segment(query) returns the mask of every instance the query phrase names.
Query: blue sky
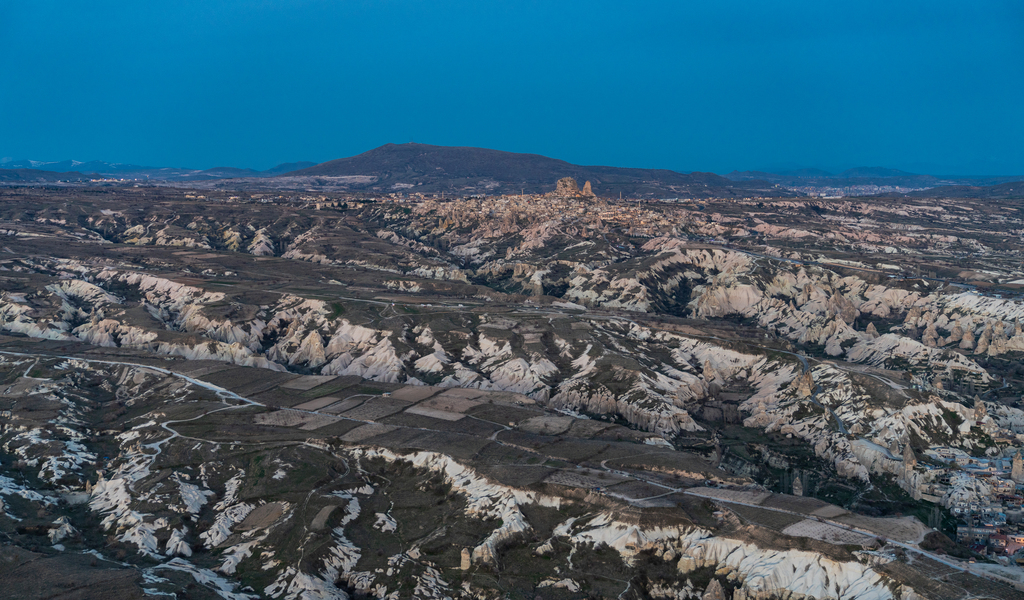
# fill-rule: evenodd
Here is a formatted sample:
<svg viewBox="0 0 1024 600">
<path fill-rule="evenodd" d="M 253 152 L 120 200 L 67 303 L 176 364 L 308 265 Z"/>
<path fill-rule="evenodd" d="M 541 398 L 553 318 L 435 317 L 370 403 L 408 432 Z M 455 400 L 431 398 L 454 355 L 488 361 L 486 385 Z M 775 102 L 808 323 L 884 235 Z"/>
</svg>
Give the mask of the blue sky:
<svg viewBox="0 0 1024 600">
<path fill-rule="evenodd" d="M 834 170 L 857 166 L 884 166 L 944 174 L 1024 174 L 1024 4 L 1018 1 L 784 2 L 700 1 L 649 2 L 415 1 L 227 1 L 65 2 L 0 2 L 0 156 L 46 160 L 93 159 L 161 166 L 265 168 L 296 160 L 323 161 L 355 154 L 391 141 L 476 146 L 548 155 L 577 163 L 713 171 L 811 166 Z"/>
</svg>

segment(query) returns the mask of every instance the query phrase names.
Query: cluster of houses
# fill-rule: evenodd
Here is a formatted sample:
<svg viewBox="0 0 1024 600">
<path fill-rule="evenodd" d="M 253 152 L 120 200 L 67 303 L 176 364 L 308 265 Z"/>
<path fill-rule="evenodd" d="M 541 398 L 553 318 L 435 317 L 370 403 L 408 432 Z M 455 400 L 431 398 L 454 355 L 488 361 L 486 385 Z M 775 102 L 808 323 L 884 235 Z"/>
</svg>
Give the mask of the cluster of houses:
<svg viewBox="0 0 1024 600">
<path fill-rule="evenodd" d="M 926 496 L 941 497 L 940 501 L 961 523 L 957 531 L 957 541 L 980 553 L 1006 557 L 1017 555 L 1024 557 L 1024 458 L 1019 451 L 1012 457 L 974 457 L 957 448 L 935 447 L 924 452 L 934 461 L 949 464 L 948 468 L 938 468 L 939 472 L 922 491 Z"/>
</svg>

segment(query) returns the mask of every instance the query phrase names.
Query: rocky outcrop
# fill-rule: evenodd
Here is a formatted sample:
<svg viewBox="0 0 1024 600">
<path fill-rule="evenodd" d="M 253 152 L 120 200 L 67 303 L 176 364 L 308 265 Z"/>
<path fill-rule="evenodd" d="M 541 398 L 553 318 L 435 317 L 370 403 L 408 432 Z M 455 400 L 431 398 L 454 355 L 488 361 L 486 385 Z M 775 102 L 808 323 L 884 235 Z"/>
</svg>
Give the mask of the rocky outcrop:
<svg viewBox="0 0 1024 600">
<path fill-rule="evenodd" d="M 580 191 L 577 183 L 575 179 L 571 177 L 565 177 L 556 181 L 556 187 L 553 193 L 553 195 L 561 197 L 575 197 L 580 195 Z"/>
<path fill-rule="evenodd" d="M 275 246 L 274 242 L 266 228 L 261 228 L 255 232 L 255 234 L 247 247 L 248 253 L 257 256 L 273 256 L 275 253 Z"/>
<path fill-rule="evenodd" d="M 711 579 L 701 597 L 701 600 L 726 600 L 725 593 L 720 582 L 716 579 Z"/>
<path fill-rule="evenodd" d="M 816 386 L 813 380 L 812 372 L 808 368 L 798 380 L 798 384 L 797 393 L 800 398 L 810 398 L 813 394 Z"/>
</svg>

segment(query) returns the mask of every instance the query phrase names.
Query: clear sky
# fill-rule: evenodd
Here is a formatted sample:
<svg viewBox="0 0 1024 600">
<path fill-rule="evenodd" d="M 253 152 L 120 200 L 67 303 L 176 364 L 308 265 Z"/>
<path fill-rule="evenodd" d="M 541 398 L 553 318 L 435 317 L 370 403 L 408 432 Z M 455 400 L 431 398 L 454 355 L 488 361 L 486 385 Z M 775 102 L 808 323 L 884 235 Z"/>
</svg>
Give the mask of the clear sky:
<svg viewBox="0 0 1024 600">
<path fill-rule="evenodd" d="M 714 171 L 810 166 L 836 170 L 856 166 L 883 166 L 941 174 L 1024 174 L 1024 1 L 783 1 L 677 0 L 665 2 L 476 1 L 270 1 L 0 1 L 0 157 L 128 162 L 150 166 L 268 168 L 282 162 L 327 160 L 352 155 L 391 141 L 474 146 L 548 155 L 576 163 Z"/>
</svg>

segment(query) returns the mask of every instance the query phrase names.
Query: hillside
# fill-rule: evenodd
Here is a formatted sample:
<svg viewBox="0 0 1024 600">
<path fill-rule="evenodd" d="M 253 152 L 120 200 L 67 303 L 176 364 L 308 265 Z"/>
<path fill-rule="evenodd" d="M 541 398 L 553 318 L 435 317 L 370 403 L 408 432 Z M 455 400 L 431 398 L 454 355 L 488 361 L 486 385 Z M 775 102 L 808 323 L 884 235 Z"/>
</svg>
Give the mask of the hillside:
<svg viewBox="0 0 1024 600">
<path fill-rule="evenodd" d="M 314 166 L 316 165 L 316 163 L 305 161 L 298 161 L 300 162 L 283 163 L 262 172 L 264 176 L 277 175 Z"/>
<path fill-rule="evenodd" d="M 570 176 L 581 182 L 590 181 L 595 192 L 600 196 L 641 195 L 656 197 L 687 196 L 721 196 L 780 195 L 773 185 L 759 181 L 734 182 L 715 174 L 698 172 L 686 174 L 664 169 L 645 169 L 576 165 L 560 160 L 534 154 L 524 154 L 469 147 L 450 147 L 408 143 L 385 145 L 353 157 L 343 158 L 284 174 L 285 177 L 359 177 L 372 179 L 362 184 L 369 189 L 388 191 L 414 188 L 426 192 L 448 191 L 462 194 L 467 192 L 506 193 L 541 193 L 551 191 L 559 178 Z"/>
</svg>

